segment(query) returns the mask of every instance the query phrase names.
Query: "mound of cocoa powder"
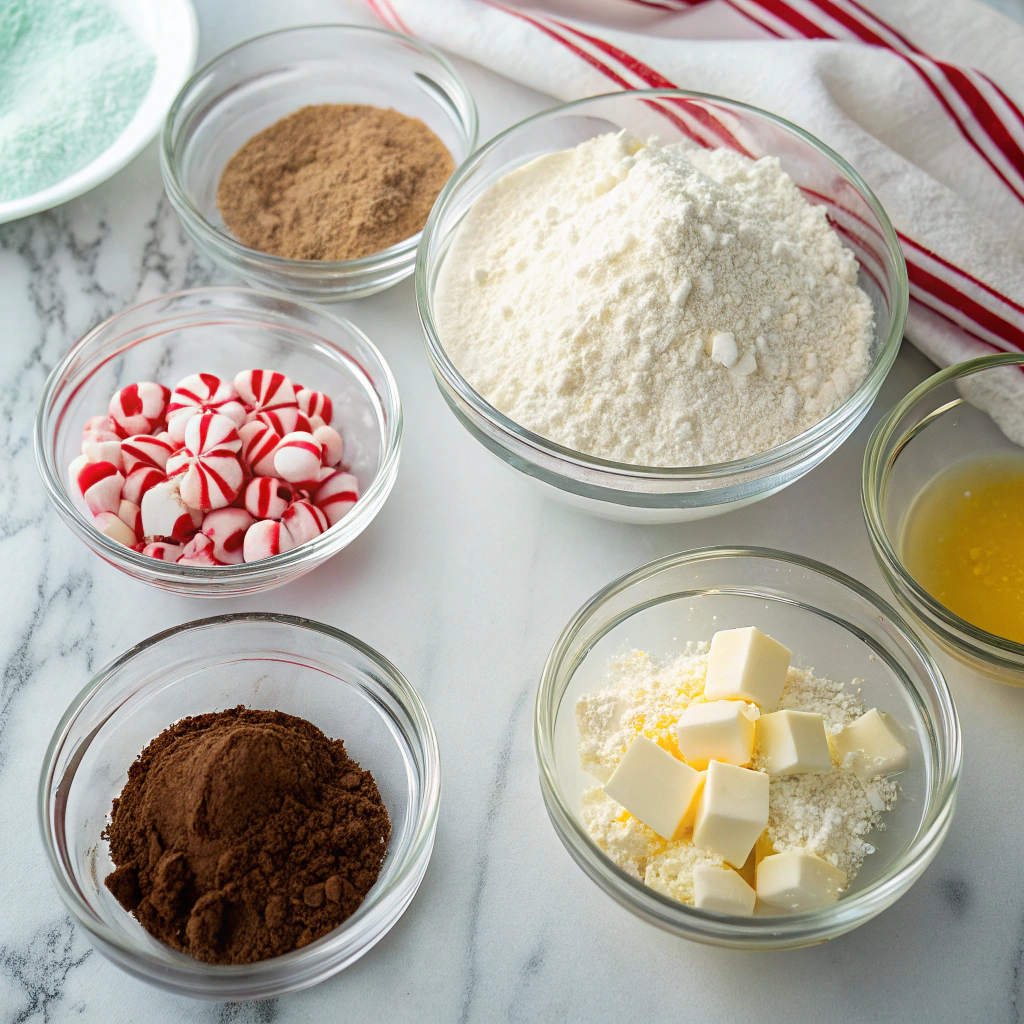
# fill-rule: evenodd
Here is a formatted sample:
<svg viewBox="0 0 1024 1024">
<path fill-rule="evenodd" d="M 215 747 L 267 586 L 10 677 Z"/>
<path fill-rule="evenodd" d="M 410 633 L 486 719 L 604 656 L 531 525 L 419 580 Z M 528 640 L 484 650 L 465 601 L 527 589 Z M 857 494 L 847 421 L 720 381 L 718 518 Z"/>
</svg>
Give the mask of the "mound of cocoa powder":
<svg viewBox="0 0 1024 1024">
<path fill-rule="evenodd" d="M 337 927 L 357 909 L 378 876 L 390 835 L 390 822 L 373 777 L 347 756 L 342 740 L 331 740 L 308 721 L 275 711 L 239 708 L 183 719 L 152 740 L 129 769 L 127 785 L 113 803 L 110 826 L 104 831 L 116 869 L 104 879 L 108 889 L 154 937 L 200 960 L 221 964 L 246 964 L 276 956 L 305 945 Z"/>
<path fill-rule="evenodd" d="M 390 109 L 350 104 L 322 104 L 304 107 L 274 123 L 250 139 L 229 159 L 218 185 L 216 201 L 227 228 L 243 245 L 274 255 L 301 260 L 346 260 L 364 257 L 410 238 L 423 228 L 435 199 L 454 170 L 454 160 L 444 144 L 422 121 Z"/>
</svg>

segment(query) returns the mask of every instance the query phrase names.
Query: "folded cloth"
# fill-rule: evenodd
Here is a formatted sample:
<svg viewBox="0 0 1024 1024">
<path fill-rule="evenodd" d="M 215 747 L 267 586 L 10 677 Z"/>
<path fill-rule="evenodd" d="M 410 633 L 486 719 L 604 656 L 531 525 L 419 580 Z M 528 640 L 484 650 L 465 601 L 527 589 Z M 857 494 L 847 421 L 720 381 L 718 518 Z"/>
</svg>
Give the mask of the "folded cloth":
<svg viewBox="0 0 1024 1024">
<path fill-rule="evenodd" d="M 552 0 L 543 10 L 489 0 L 365 0 L 380 19 L 394 29 L 414 35 L 540 91 L 566 100 L 628 88 L 679 87 L 718 94 L 772 111 L 816 135 L 852 164 L 876 193 L 897 229 L 907 263 L 911 300 L 905 335 L 942 367 L 981 354 L 1024 349 L 1024 28 L 974 0 Z M 989 398 L 973 396 L 1001 418 L 1014 414 L 1024 419 L 1024 374 L 1009 370 L 1010 381 Z"/>
</svg>

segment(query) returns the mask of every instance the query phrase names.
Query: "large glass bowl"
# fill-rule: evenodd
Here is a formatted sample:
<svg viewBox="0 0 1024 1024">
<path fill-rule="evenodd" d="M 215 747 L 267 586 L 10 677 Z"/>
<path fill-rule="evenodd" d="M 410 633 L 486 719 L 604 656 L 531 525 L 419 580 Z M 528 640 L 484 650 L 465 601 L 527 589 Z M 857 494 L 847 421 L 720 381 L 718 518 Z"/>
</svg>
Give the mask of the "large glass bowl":
<svg viewBox="0 0 1024 1024">
<path fill-rule="evenodd" d="M 556 833 L 583 871 L 615 900 L 642 918 L 678 935 L 715 945 L 757 949 L 800 947 L 840 935 L 871 919 L 905 893 L 934 858 L 951 824 L 961 763 L 961 735 L 956 710 L 941 673 L 922 643 L 897 613 L 863 585 L 825 565 L 784 552 L 754 548 L 709 548 L 675 554 L 644 566 L 603 588 L 571 619 L 552 648 L 542 674 L 535 708 L 535 741 L 543 796 Z M 658 659 L 679 652 L 686 640 L 709 640 L 716 630 L 756 625 L 792 649 L 792 663 L 839 681 L 863 680 L 858 690 L 867 707 L 877 707 L 893 716 L 907 735 L 911 767 L 897 778 L 900 789 L 894 809 L 885 815 L 885 830 L 874 830 L 868 838 L 878 851 L 868 856 L 848 895 L 829 907 L 797 914 L 739 918 L 702 911 L 675 901 L 642 884 L 613 863 L 589 836 L 579 816 L 582 791 L 598 783 L 580 767 L 575 709 L 579 696 L 599 688 L 612 656 L 638 647 Z"/>
<path fill-rule="evenodd" d="M 431 855 L 436 826 L 440 781 L 437 742 L 427 713 L 413 687 L 389 661 L 354 638 L 329 626 L 290 616 L 252 613 L 209 618 L 176 627 L 143 641 L 100 670 L 66 711 L 48 748 L 40 782 L 39 812 L 46 857 L 61 898 L 99 952 L 135 977 L 183 995 L 214 1000 L 265 999 L 313 985 L 344 969 L 372 948 L 404 913 L 419 887 Z M 344 739 L 348 754 L 374 776 L 390 817 L 393 832 L 379 878 L 357 911 L 334 931 L 305 947 L 279 957 L 244 966 L 214 965 L 195 960 L 152 938 L 106 889 L 102 880 L 113 868 L 107 842 L 101 839 L 115 797 L 127 781 L 127 770 L 143 748 L 168 726 L 182 718 L 241 705 L 304 717 L 332 738 Z"/>
<path fill-rule="evenodd" d="M 1012 441 L 992 417 L 971 400 L 1001 405 L 1009 412 L 1009 403 L 1024 401 L 1024 355 L 998 354 L 979 357 L 940 371 L 913 390 L 878 423 L 865 450 L 862 481 L 862 504 L 868 532 L 879 567 L 900 603 L 942 649 L 968 667 L 1005 683 L 1024 687 L 1024 644 L 1004 639 L 971 624 L 933 598 L 914 578 L 902 561 L 900 537 L 913 500 L 935 476 L 957 462 L 1007 453 L 1020 454 L 1024 437 Z"/>
<path fill-rule="evenodd" d="M 877 199 L 857 173 L 838 155 L 803 130 L 772 114 L 735 101 L 679 90 L 638 90 L 593 97 L 562 105 L 518 123 L 481 148 L 456 171 L 436 202 L 423 233 L 416 269 L 417 303 L 431 366 L 444 398 L 464 427 L 498 458 L 536 483 L 547 495 L 598 516 L 639 523 L 678 522 L 717 514 L 762 499 L 790 484 L 823 460 L 845 440 L 868 411 L 898 351 L 907 311 L 908 289 L 905 265 L 895 231 Z M 620 464 L 574 452 L 519 425 L 488 403 L 462 376 L 445 351 L 434 318 L 434 294 L 439 271 L 458 226 L 475 200 L 496 180 L 537 156 L 571 147 L 600 134 L 627 129 L 641 140 L 655 134 L 663 144 L 697 135 L 711 121 L 723 125 L 750 155 L 775 155 L 811 203 L 826 205 L 832 225 L 860 262 L 859 283 L 871 299 L 876 317 L 870 368 L 866 378 L 846 402 L 814 426 L 769 451 L 740 460 L 702 467 L 656 468 Z M 722 145 L 720 136 L 698 138 L 706 145 Z"/>
<path fill-rule="evenodd" d="M 412 38 L 379 28 L 339 24 L 282 29 L 247 41 L 226 51 L 202 68 L 183 86 L 168 115 L 162 138 L 161 165 L 166 193 L 192 240 L 215 262 L 258 288 L 319 303 L 347 300 L 375 293 L 407 277 L 413 270 L 419 233 L 388 248 L 359 259 L 330 261 L 292 259 L 264 253 L 241 244 L 228 232 L 216 204 L 216 189 L 227 162 L 249 138 L 303 106 L 322 103 L 361 104 L 390 108 L 423 121 L 447 147 L 457 165 L 469 155 L 477 141 L 476 105 L 463 79 L 438 51 Z"/>
<path fill-rule="evenodd" d="M 100 324 L 79 341 L 54 368 L 44 386 L 35 424 L 35 456 L 48 496 L 65 522 L 101 558 L 134 578 L 159 588 L 192 596 L 223 597 L 253 593 L 296 579 L 347 546 L 369 525 L 389 495 L 397 475 L 402 431 L 402 414 L 396 383 L 386 362 L 371 341 L 351 323 L 322 310 L 240 288 L 216 287 L 184 291 L 137 305 Z M 334 423 L 345 439 L 345 463 L 360 482 L 360 498 L 346 516 L 325 533 L 279 556 L 247 564 L 210 567 L 179 565 L 150 558 L 108 538 L 98 530 L 80 495 L 69 487 L 68 466 L 80 452 L 82 426 L 90 416 L 105 413 L 112 393 L 129 382 L 151 380 L 171 386 L 190 373 L 208 372 L 230 380 L 241 370 L 258 367 L 280 370 L 292 379 L 327 393 L 334 400 Z"/>
</svg>

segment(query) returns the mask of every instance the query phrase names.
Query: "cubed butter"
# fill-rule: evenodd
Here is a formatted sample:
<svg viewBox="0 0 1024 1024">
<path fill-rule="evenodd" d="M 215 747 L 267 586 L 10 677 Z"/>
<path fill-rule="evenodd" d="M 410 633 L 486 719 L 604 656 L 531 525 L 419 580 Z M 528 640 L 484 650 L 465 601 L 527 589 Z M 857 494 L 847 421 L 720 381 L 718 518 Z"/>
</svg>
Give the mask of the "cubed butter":
<svg viewBox="0 0 1024 1024">
<path fill-rule="evenodd" d="M 723 700 L 690 705 L 681 713 L 676 726 L 677 741 L 680 752 L 689 765 L 699 769 L 706 768 L 710 761 L 716 760 L 740 766 L 748 765 L 752 758 L 755 735 L 755 725 L 759 712 L 756 706 L 740 701 Z"/>
<path fill-rule="evenodd" d="M 904 743 L 900 727 L 890 716 L 873 708 L 845 728 L 835 737 L 836 750 L 841 765 L 846 766 L 846 758 L 853 753 L 850 765 L 861 778 L 868 779 L 881 775 L 890 775 L 905 771 L 910 765 L 909 753 Z"/>
<path fill-rule="evenodd" d="M 820 714 L 787 710 L 762 715 L 757 723 L 757 739 L 759 751 L 769 775 L 776 776 L 811 773 L 824 774 L 832 771 L 832 764 L 823 718 Z"/>
<path fill-rule="evenodd" d="M 816 909 L 836 902 L 847 884 L 845 873 L 807 850 L 795 849 L 764 857 L 756 868 L 756 895 L 762 902 L 779 909 L 794 912 Z"/>
<path fill-rule="evenodd" d="M 742 867 L 756 841 L 767 825 L 769 801 L 769 777 L 764 773 L 712 760 L 707 770 L 706 780 L 697 809 L 692 840 L 696 846 L 718 854 L 733 867 Z"/>
<path fill-rule="evenodd" d="M 756 704 L 762 712 L 774 712 L 781 698 L 791 658 L 791 651 L 753 626 L 715 632 L 712 638 L 706 675 L 704 694 L 707 701 L 728 700 L 742 700 Z"/>
<path fill-rule="evenodd" d="M 756 891 L 731 868 L 703 864 L 696 867 L 693 874 L 694 886 L 694 906 L 700 909 L 738 916 L 752 916 L 756 900 Z"/>
<path fill-rule="evenodd" d="M 693 822 L 697 805 L 704 781 L 704 774 L 687 765 L 641 734 L 633 739 L 612 775 L 603 788 L 606 794 L 624 807 L 627 811 L 665 839 L 674 839 Z"/>
</svg>

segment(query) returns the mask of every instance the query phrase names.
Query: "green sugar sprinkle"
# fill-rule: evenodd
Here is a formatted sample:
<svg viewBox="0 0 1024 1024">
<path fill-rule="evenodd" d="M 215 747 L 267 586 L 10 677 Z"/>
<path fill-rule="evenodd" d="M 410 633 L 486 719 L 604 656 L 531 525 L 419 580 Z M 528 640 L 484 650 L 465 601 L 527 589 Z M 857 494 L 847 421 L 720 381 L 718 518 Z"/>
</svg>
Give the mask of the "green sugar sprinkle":
<svg viewBox="0 0 1024 1024">
<path fill-rule="evenodd" d="M 154 78 L 156 56 L 140 41 L 105 0 L 0 0 L 0 201 L 16 200 L 57 184 L 95 159 L 113 144 L 138 110 Z"/>
</svg>

